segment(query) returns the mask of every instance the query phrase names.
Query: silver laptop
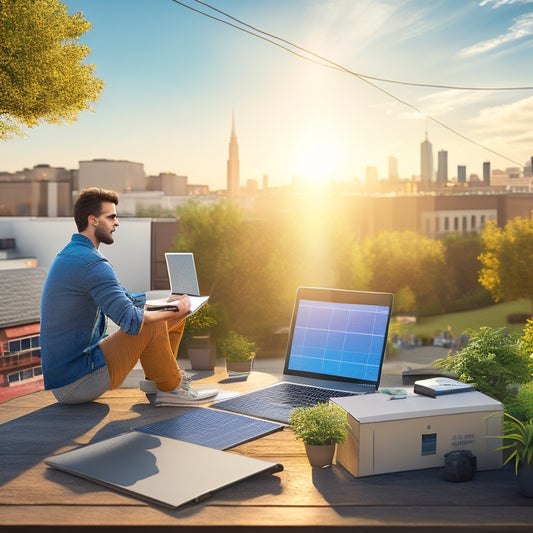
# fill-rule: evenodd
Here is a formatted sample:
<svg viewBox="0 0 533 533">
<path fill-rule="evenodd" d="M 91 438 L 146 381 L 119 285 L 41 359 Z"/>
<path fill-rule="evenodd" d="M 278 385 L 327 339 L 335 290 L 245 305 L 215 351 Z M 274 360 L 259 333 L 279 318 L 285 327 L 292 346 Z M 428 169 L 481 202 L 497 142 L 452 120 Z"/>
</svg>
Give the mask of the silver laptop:
<svg viewBox="0 0 533 533">
<path fill-rule="evenodd" d="M 319 288 L 301 287 L 297 290 L 291 322 L 282 381 L 273 385 L 233 398 L 214 403 L 212 407 L 287 423 L 293 408 L 303 406 L 309 406 L 336 397 L 373 392 L 379 388 L 385 352 L 393 298 L 392 294 L 384 293 Z"/>
<path fill-rule="evenodd" d="M 190 296 L 200 296 L 200 293 L 193 253 L 178 253 L 170 252 L 165 254 L 168 274 L 172 294 L 186 294 Z"/>
<path fill-rule="evenodd" d="M 217 490 L 252 476 L 263 473 L 275 473 L 284 469 L 282 465 L 164 437 L 137 432 L 130 432 L 108 439 L 74 449 L 65 453 L 47 458 L 44 462 L 50 466 L 145 500 L 173 508 L 189 503 L 201 501 Z"/>
</svg>

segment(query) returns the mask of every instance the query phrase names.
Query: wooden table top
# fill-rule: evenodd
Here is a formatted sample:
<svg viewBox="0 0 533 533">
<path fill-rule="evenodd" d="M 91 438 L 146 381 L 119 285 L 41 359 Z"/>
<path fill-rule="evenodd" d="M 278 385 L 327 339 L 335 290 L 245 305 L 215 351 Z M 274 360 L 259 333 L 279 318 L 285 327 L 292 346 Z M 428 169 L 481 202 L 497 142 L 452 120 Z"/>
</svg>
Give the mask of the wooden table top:
<svg viewBox="0 0 533 533">
<path fill-rule="evenodd" d="M 442 468 L 430 469 L 359 478 L 355 478 L 339 465 L 323 469 L 310 468 L 303 446 L 288 428 L 233 448 L 231 452 L 283 464 L 284 470 L 277 474 L 248 479 L 221 490 L 205 501 L 171 510 L 133 498 L 78 477 L 47 467 L 43 461 L 49 456 L 129 431 L 133 427 L 174 417 L 185 412 L 183 408 L 151 406 L 142 392 L 133 388 L 120 388 L 109 392 L 96 402 L 79 406 L 59 406 L 50 392 L 41 391 L 0 404 L 0 530 L 5 531 L 94 531 L 156 531 L 178 528 L 182 531 L 214 531 L 229 526 L 232 530 L 299 529 L 349 528 L 367 531 L 447 530 L 462 531 L 530 531 L 533 523 L 533 500 L 520 495 L 513 469 L 509 466 L 501 470 L 478 472 L 471 482 L 451 483 L 444 480 Z M 225 370 L 217 367 L 214 373 L 205 372 L 198 375 L 200 384 L 215 384 L 221 390 L 244 392 L 275 382 L 277 378 L 267 373 L 253 371 L 245 382 L 229 380 Z"/>
</svg>

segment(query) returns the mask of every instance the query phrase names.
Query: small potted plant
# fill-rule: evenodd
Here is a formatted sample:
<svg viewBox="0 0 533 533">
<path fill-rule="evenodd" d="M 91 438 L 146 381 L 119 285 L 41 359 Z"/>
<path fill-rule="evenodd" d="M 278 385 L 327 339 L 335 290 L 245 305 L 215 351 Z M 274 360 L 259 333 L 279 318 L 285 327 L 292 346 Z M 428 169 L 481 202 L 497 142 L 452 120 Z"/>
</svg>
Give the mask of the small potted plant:
<svg viewBox="0 0 533 533">
<path fill-rule="evenodd" d="M 245 337 L 239 334 L 234 331 L 230 331 L 228 335 L 224 340 L 220 342 L 219 347 L 220 354 L 225 358 L 227 372 L 244 373 L 250 372 L 252 363 L 256 353 L 256 343 L 250 341 Z"/>
<path fill-rule="evenodd" d="M 515 473 L 517 476 L 521 493 L 528 497 L 533 498 L 533 419 L 524 422 L 505 411 L 504 430 L 502 437 L 504 444 L 497 450 L 507 450 L 509 454 L 504 462 L 504 465 L 515 459 Z"/>
<path fill-rule="evenodd" d="M 213 370 L 216 363 L 216 350 L 212 344 L 210 335 L 211 331 L 217 324 L 216 314 L 214 308 L 208 304 L 204 304 L 196 313 L 187 318 L 184 333 L 184 338 L 187 348 L 187 356 L 191 364 L 191 368 L 195 370 Z"/>
<path fill-rule="evenodd" d="M 312 407 L 298 407 L 291 412 L 289 423 L 294 433 L 296 438 L 303 441 L 310 464 L 314 467 L 323 467 L 332 464 L 337 443 L 345 442 L 348 432 L 347 413 L 340 407 L 334 404 L 319 403 Z"/>
</svg>

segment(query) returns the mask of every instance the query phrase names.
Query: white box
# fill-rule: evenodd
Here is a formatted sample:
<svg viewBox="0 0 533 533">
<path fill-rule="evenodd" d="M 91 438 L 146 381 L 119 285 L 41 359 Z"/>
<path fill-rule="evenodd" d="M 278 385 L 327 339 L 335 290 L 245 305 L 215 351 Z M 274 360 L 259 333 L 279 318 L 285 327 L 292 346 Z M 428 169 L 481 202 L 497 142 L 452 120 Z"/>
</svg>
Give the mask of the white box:
<svg viewBox="0 0 533 533">
<path fill-rule="evenodd" d="M 435 398 L 414 394 L 411 388 L 407 388 L 408 396 L 403 399 L 390 399 L 389 395 L 380 392 L 364 395 L 337 398 L 330 400 L 348 412 L 349 435 L 344 443 L 337 446 L 337 461 L 355 477 L 444 466 L 445 454 L 455 450 L 469 450 L 476 456 L 478 471 L 502 468 L 502 451 L 493 451 L 503 443 L 500 438 L 487 438 L 488 435 L 499 436 L 503 430 L 503 407 L 501 403 L 477 391 L 465 392 L 439 396 Z"/>
</svg>

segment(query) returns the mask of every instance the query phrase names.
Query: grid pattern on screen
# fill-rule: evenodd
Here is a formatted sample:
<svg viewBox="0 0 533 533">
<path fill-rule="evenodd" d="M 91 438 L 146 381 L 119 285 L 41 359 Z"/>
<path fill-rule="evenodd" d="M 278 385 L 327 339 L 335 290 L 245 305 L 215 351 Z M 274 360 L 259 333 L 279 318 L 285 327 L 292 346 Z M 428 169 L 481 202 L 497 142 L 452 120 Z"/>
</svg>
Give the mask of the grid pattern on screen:
<svg viewBox="0 0 533 533">
<path fill-rule="evenodd" d="M 308 372 L 378 382 L 389 317 L 389 307 L 383 306 L 339 303 L 306 300 L 302 299 L 299 304 L 292 340 L 288 366 L 289 370 Z"/>
</svg>

